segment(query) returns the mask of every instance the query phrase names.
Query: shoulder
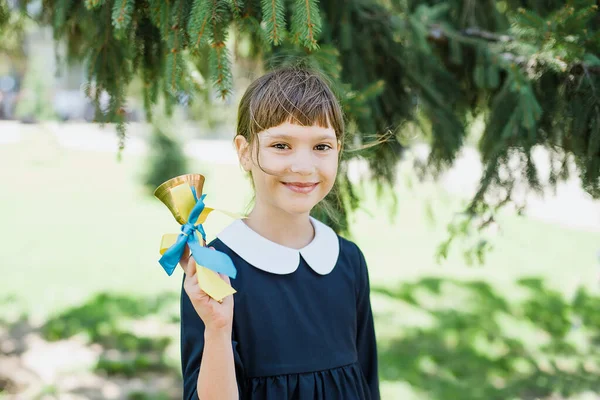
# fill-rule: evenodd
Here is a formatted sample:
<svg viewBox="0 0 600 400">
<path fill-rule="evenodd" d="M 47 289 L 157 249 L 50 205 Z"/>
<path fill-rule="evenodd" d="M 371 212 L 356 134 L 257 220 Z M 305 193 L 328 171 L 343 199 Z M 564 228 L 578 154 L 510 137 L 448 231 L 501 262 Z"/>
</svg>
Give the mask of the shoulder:
<svg viewBox="0 0 600 400">
<path fill-rule="evenodd" d="M 328 252 L 335 256 L 334 263 L 337 258 L 337 264 L 344 264 L 352 266 L 355 269 L 359 269 L 361 265 L 365 263 L 363 253 L 358 245 L 353 240 L 344 237 L 337 233 L 328 225 L 314 218 L 313 219 L 314 225 L 316 229 L 316 233 L 321 245 L 318 253 L 322 254 Z M 335 248 L 336 252 L 331 250 Z"/>
<path fill-rule="evenodd" d="M 364 264 L 364 255 L 362 251 L 358 245 L 353 241 L 344 237 L 337 235 L 339 240 L 340 252 L 340 257 L 352 264 L 358 265 L 359 264 Z"/>
<path fill-rule="evenodd" d="M 366 291 L 369 291 L 370 285 L 369 273 L 366 259 L 362 250 L 356 243 L 351 240 L 339 236 L 340 244 L 340 257 L 338 264 L 342 263 L 346 265 L 346 268 L 351 268 L 355 282 L 356 291 L 359 296 Z"/>
</svg>

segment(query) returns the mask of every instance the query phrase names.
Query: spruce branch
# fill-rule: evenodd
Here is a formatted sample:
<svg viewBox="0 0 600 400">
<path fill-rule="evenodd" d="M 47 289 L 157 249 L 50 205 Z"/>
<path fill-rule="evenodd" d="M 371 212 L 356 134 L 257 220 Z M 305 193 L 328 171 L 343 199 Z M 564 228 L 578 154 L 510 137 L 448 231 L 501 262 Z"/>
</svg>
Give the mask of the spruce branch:
<svg viewBox="0 0 600 400">
<path fill-rule="evenodd" d="M 208 1 L 194 1 L 194 3 L 188 25 L 188 33 L 190 37 L 192 50 L 193 49 L 197 50 L 208 42 L 207 31 L 208 26 L 211 13 L 211 3 Z"/>
<path fill-rule="evenodd" d="M 213 0 L 212 4 L 210 20 L 211 25 L 210 40 L 209 65 L 211 77 L 214 85 L 223 99 L 230 93 L 232 82 L 231 62 L 229 52 L 226 46 L 227 36 L 227 27 L 229 23 L 228 14 L 228 3 L 224 0 Z"/>
<path fill-rule="evenodd" d="M 132 14 L 134 10 L 134 0 L 116 0 L 113 6 L 112 21 L 114 27 L 116 31 L 122 31 L 126 29 L 131 22 L 132 18 Z"/>
<path fill-rule="evenodd" d="M 244 6 L 244 4 L 242 0 L 228 0 L 228 3 L 233 14 L 235 18 L 235 19 L 239 19 L 242 17 L 242 13 Z"/>
<path fill-rule="evenodd" d="M 294 5 L 294 10 L 292 18 L 291 30 L 295 40 L 310 50 L 316 50 L 318 47 L 317 39 L 321 32 L 321 20 L 318 7 L 318 0 L 295 0 Z"/>
<path fill-rule="evenodd" d="M 169 30 L 168 49 L 169 53 L 167 57 L 166 74 L 168 85 L 166 86 L 168 94 L 175 95 L 181 88 L 181 82 L 185 74 L 185 70 L 183 57 L 184 43 L 182 34 L 183 30 L 185 2 L 184 0 L 178 0 L 174 7 L 172 17 L 168 24 Z"/>
<path fill-rule="evenodd" d="M 97 8 L 98 8 L 104 4 L 105 0 L 86 0 L 85 3 L 86 8 L 90 10 Z"/>
<path fill-rule="evenodd" d="M 467 28 L 456 32 L 465 39 L 480 39 L 489 42 L 507 43 L 516 41 L 515 37 L 508 35 L 501 35 L 475 28 Z M 430 24 L 427 36 L 427 41 L 442 45 L 447 45 L 451 38 L 456 38 L 456 34 L 449 34 L 444 28 L 437 24 Z M 600 74 L 600 65 L 594 65 L 579 61 L 564 67 L 563 70 L 575 75 L 581 75 L 585 73 Z M 525 56 L 505 51 L 498 54 L 503 60 L 522 66 L 529 65 L 531 60 Z M 469 41 L 468 43 L 475 44 Z"/>
<path fill-rule="evenodd" d="M 274 45 L 278 45 L 283 42 L 285 29 L 285 8 L 283 0 L 261 0 L 261 8 L 263 15 L 263 20 L 265 23 L 269 41 Z"/>
</svg>

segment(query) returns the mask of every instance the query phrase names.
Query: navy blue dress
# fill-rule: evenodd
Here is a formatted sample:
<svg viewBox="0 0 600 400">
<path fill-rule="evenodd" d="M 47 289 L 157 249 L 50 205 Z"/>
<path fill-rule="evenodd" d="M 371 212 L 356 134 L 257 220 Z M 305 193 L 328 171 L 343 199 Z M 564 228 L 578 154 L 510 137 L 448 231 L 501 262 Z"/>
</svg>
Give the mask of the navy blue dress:
<svg viewBox="0 0 600 400">
<path fill-rule="evenodd" d="M 364 256 L 356 244 L 336 235 L 339 242 L 339 256 L 331 272 L 324 275 L 316 273 L 302 256 L 296 271 L 288 274 L 275 274 L 256 268 L 217 238 L 209 245 L 231 257 L 238 271 L 237 277 L 230 282 L 237 292 L 234 296 L 234 310 L 232 342 L 240 399 L 380 400 L 379 390 L 376 341 L 370 299 L 369 279 Z M 186 293 L 182 288 L 181 305 L 181 350 L 184 385 L 184 399 L 198 399 L 197 381 L 204 343 L 204 325 L 194 309 Z"/>
</svg>

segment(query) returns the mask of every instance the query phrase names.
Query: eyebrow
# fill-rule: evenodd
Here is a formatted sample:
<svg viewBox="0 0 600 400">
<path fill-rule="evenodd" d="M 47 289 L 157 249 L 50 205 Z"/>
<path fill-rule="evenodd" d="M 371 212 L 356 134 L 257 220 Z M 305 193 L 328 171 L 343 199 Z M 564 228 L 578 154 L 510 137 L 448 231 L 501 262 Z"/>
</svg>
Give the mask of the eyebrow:
<svg viewBox="0 0 600 400">
<path fill-rule="evenodd" d="M 268 139 L 275 139 L 291 141 L 295 139 L 296 139 L 296 137 L 291 135 L 281 134 L 268 134 L 266 135 Z M 317 141 L 332 140 L 337 140 L 337 137 L 330 135 L 325 134 L 327 135 L 322 135 L 316 138 Z"/>
</svg>

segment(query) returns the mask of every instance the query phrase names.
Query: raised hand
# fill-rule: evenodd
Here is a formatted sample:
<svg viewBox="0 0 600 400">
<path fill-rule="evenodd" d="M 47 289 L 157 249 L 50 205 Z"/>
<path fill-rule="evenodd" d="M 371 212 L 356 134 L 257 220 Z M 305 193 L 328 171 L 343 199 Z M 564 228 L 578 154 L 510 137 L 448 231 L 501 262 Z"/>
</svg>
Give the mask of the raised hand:
<svg viewBox="0 0 600 400">
<path fill-rule="evenodd" d="M 196 271 L 196 263 L 193 257 L 191 257 L 187 244 L 179 263 L 185 272 L 184 289 L 190 299 L 192 304 L 198 315 L 203 320 L 206 331 L 231 331 L 232 327 L 234 299 L 232 295 L 228 296 L 220 303 L 212 298 L 199 287 Z M 228 276 L 218 274 L 226 283 L 231 284 Z"/>
</svg>

